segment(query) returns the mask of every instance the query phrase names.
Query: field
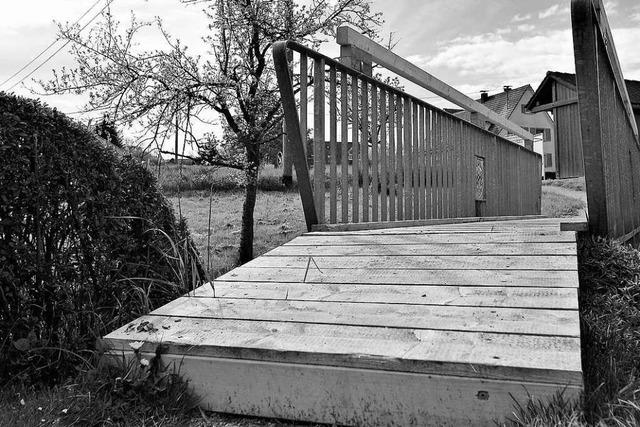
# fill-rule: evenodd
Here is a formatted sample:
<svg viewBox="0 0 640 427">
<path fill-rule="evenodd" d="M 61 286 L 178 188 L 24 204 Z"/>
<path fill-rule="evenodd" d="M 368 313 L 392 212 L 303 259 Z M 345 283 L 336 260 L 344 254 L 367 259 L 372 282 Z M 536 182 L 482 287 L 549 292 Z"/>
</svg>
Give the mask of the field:
<svg viewBox="0 0 640 427">
<path fill-rule="evenodd" d="M 158 177 L 160 187 L 170 199 L 176 211 L 182 214 L 186 219 L 210 278 L 215 278 L 234 267 L 237 256 L 241 212 L 244 195 L 240 187 L 242 180 L 238 172 L 227 169 L 214 169 L 203 166 L 184 166 L 181 173 L 178 166 L 170 165 L 161 167 Z M 268 166 L 261 171 L 255 214 L 255 231 L 254 254 L 258 256 L 288 241 L 306 231 L 301 201 L 297 190 L 285 191 L 280 182 L 281 170 Z M 585 192 L 576 190 L 584 189 L 584 181 L 575 183 L 558 180 L 544 182 L 542 189 L 542 214 L 551 217 L 568 217 L 582 215 L 586 204 Z"/>
</svg>

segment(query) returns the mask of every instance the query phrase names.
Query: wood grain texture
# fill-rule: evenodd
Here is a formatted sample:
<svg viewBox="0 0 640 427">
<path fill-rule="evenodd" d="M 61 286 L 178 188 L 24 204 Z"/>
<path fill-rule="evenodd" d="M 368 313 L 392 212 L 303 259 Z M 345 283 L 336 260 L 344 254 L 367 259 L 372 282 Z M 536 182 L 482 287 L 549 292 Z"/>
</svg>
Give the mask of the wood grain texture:
<svg viewBox="0 0 640 427">
<path fill-rule="evenodd" d="M 202 317 L 219 319 L 255 320 L 362 326 L 425 329 L 436 330 L 465 331 L 576 337 L 580 334 L 578 313 L 574 310 L 560 310 L 488 307 L 438 306 L 400 304 L 278 300 L 236 299 L 182 297 L 152 312 L 158 315 L 171 315 L 175 313 L 189 313 L 189 317 Z"/>
<path fill-rule="evenodd" d="M 566 337 L 526 336 L 507 334 L 326 325 L 320 324 L 286 323 L 250 320 L 211 319 L 195 317 L 148 315 L 110 334 L 106 339 L 113 350 L 130 350 L 128 343 L 134 341 L 145 342 L 143 350 L 153 351 L 156 345 L 163 345 L 168 353 L 231 358 L 363 368 L 481 378 L 518 380 L 581 385 L 579 350 L 580 344 L 577 338 Z M 135 326 L 144 321 L 152 322 L 157 331 L 137 331 Z M 365 354 L 361 349 L 371 349 Z"/>
<path fill-rule="evenodd" d="M 164 365 L 180 370 L 196 394 L 202 397 L 201 405 L 210 410 L 239 414 L 346 425 L 391 426 L 419 425 L 424 426 L 485 426 L 504 419 L 513 410 L 514 400 L 526 405 L 528 398 L 547 400 L 559 390 L 556 385 L 531 382 L 517 382 L 501 380 L 488 380 L 449 376 L 391 372 L 382 370 L 348 368 L 178 355 L 163 355 Z M 569 386 L 563 394 L 570 400 L 578 398 L 581 387 Z M 141 356 L 150 358 L 154 355 L 144 352 Z M 113 354 L 113 358 L 123 358 L 121 354 Z M 133 357 L 131 352 L 124 356 Z"/>
<path fill-rule="evenodd" d="M 191 385 L 215 410 L 316 421 L 378 423 L 383 425 L 408 422 L 447 424 L 487 424 L 486 420 L 510 414 L 514 398 L 526 398 L 528 392 L 543 400 L 563 389 L 573 399 L 582 389 L 576 232 L 561 232 L 558 219 L 511 219 L 503 221 L 462 223 L 457 221 L 437 225 L 362 231 L 308 233 L 234 270 L 106 336 L 102 342 L 113 355 L 129 354 L 132 342 L 141 342 L 143 358 L 161 349 L 163 363 L 182 363 L 181 372 L 194 379 Z M 323 390 L 323 406 L 297 388 Z M 140 322 L 151 322 L 153 329 L 137 331 Z M 482 406 L 470 416 L 468 409 L 479 402 Z M 380 405 L 377 412 L 367 409 L 369 404 Z M 466 411 L 454 412 L 462 404 Z"/>
<path fill-rule="evenodd" d="M 213 286 L 204 285 L 194 292 L 193 296 L 204 297 L 262 299 L 309 301 L 358 302 L 395 304 L 495 307 L 556 309 L 568 309 L 577 310 L 577 289 L 571 288 L 513 287 L 509 288 L 499 287 L 450 286 L 442 285 L 433 286 L 421 285 L 411 286 L 399 284 L 395 285 L 358 285 L 335 283 L 318 284 L 263 282 L 234 282 L 216 281 Z"/>
</svg>

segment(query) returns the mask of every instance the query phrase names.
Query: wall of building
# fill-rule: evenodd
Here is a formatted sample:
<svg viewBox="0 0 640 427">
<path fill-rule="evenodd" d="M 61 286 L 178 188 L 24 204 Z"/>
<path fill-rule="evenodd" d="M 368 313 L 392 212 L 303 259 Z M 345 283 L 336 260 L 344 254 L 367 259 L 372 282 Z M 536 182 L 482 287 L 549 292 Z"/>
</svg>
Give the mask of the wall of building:
<svg viewBox="0 0 640 427">
<path fill-rule="evenodd" d="M 575 103 L 553 109 L 556 135 L 557 135 L 555 151 L 557 162 L 557 178 L 570 178 L 584 176 L 583 154 L 581 138 L 579 105 Z M 554 81 L 553 88 L 555 96 L 553 101 L 576 99 L 577 95 L 576 91 Z"/>
<path fill-rule="evenodd" d="M 550 129 L 550 138 L 540 144 L 534 144 L 534 150 L 543 156 L 543 173 L 546 175 L 555 173 L 555 153 L 553 141 L 555 141 L 555 130 L 554 123 L 549 114 L 544 112 L 533 114 L 523 112 L 519 105 L 508 119 L 522 127 L 529 129 Z M 534 94 L 533 90 L 525 92 L 521 100 L 520 105 L 526 105 L 530 100 Z M 550 154 L 552 158 L 551 166 L 545 162 L 546 154 Z"/>
</svg>

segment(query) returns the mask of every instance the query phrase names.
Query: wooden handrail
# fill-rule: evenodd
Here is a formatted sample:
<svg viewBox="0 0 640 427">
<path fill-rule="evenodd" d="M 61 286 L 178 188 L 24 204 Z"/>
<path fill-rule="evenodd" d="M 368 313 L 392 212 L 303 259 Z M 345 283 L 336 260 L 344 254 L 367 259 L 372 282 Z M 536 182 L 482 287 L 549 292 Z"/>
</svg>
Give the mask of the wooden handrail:
<svg viewBox="0 0 640 427">
<path fill-rule="evenodd" d="M 464 94 L 408 61 L 349 27 L 343 26 L 338 28 L 337 35 L 337 42 L 344 46 L 352 46 L 370 55 L 373 62 L 378 64 L 420 86 L 469 111 L 481 114 L 490 122 L 513 133 L 528 141 L 533 141 L 534 137 L 531 133 Z"/>
<path fill-rule="evenodd" d="M 370 77 L 294 42 L 279 42 L 274 45 L 273 55 L 282 101 L 289 148 L 292 152 L 308 230 L 318 224 L 387 222 L 471 216 L 540 214 L 540 196 L 541 157 L 536 153 Z M 307 107 L 307 82 L 313 89 L 313 152 L 305 154 Z M 300 91 L 298 108 L 294 91 L 289 50 L 300 55 Z M 313 181 L 310 177 L 307 159 L 313 157 Z M 475 188 L 482 186 L 480 200 Z M 327 169 L 329 185 L 325 188 Z"/>
</svg>

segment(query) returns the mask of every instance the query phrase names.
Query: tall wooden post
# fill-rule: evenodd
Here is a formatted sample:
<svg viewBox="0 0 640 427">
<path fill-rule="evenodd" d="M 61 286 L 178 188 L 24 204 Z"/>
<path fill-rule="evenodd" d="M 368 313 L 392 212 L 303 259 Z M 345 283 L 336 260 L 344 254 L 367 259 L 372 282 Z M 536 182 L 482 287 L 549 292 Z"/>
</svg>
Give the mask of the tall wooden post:
<svg viewBox="0 0 640 427">
<path fill-rule="evenodd" d="M 282 165 L 283 169 L 282 176 L 282 182 L 286 188 L 292 187 L 293 183 L 293 160 L 292 151 L 289 145 L 287 134 L 286 125 L 283 120 L 282 129 Z"/>
<path fill-rule="evenodd" d="M 282 165 L 283 169 L 282 174 L 282 182 L 287 189 L 293 186 L 293 153 L 288 141 L 286 122 L 284 119 L 282 125 Z M 287 51 L 287 60 L 290 74 L 293 74 L 293 52 L 289 48 Z"/>
<path fill-rule="evenodd" d="M 586 188 L 590 231 L 596 235 L 608 235 L 607 196 L 603 154 L 600 109 L 600 88 L 598 76 L 597 37 L 591 1 L 584 1 L 578 2 L 574 1 L 572 6 L 572 22 L 578 96 L 580 104 L 580 115 Z"/>
</svg>

